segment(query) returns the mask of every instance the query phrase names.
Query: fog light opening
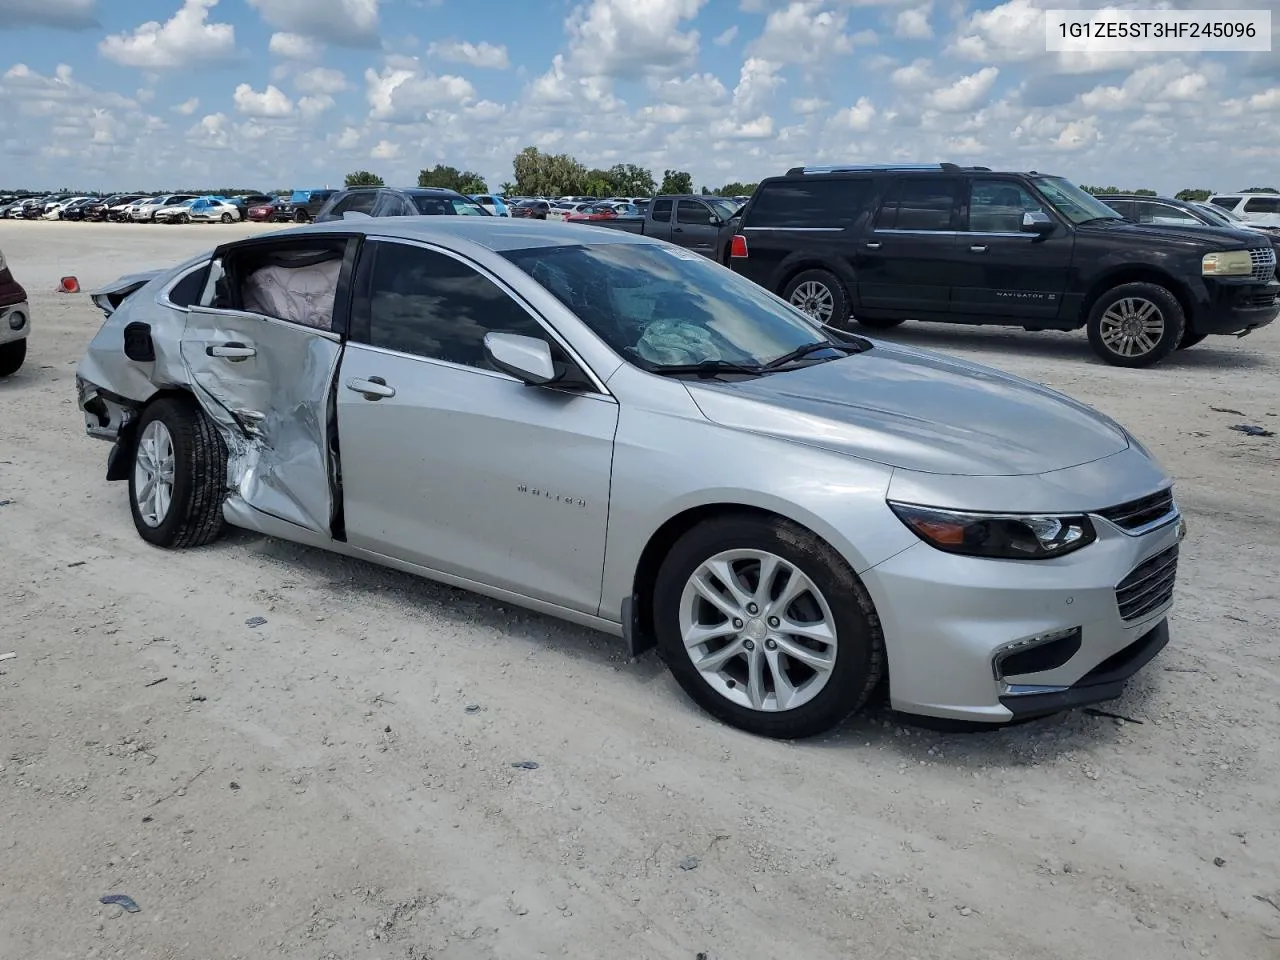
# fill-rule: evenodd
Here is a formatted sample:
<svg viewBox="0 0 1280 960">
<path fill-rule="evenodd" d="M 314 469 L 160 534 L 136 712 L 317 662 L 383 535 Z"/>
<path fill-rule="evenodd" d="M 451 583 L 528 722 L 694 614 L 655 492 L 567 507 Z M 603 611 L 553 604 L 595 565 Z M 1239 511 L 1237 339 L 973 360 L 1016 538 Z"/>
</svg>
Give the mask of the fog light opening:
<svg viewBox="0 0 1280 960">
<path fill-rule="evenodd" d="M 1082 627 L 1075 627 L 1048 632 L 1017 640 L 1003 646 L 996 651 L 992 661 L 995 680 L 1003 680 L 1008 676 L 1019 676 L 1043 672 L 1063 666 L 1080 650 L 1082 643 Z"/>
<path fill-rule="evenodd" d="M 18 331 L 23 329 L 26 323 L 26 315 L 20 311 L 15 311 L 8 317 L 9 326 L 12 331 Z"/>
</svg>

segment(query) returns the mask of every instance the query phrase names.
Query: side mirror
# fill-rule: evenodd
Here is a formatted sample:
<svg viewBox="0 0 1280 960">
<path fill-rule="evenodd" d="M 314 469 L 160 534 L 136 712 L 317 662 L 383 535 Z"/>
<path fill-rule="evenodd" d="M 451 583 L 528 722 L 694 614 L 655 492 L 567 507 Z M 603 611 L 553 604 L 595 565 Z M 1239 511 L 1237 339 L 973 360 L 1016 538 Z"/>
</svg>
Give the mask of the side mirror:
<svg viewBox="0 0 1280 960">
<path fill-rule="evenodd" d="M 1041 211 L 1024 212 L 1020 231 L 1042 235 L 1052 232 L 1054 228 L 1054 223 L 1048 215 Z"/>
<path fill-rule="evenodd" d="M 710 225 L 715 226 L 722 226 L 725 221 L 716 215 L 711 215 L 709 221 Z"/>
<path fill-rule="evenodd" d="M 563 376 L 563 370 L 558 369 L 553 359 L 550 347 L 544 340 L 510 333 L 490 332 L 485 335 L 483 342 L 486 356 L 495 369 L 513 376 L 527 384 L 537 386 L 549 385 Z"/>
</svg>

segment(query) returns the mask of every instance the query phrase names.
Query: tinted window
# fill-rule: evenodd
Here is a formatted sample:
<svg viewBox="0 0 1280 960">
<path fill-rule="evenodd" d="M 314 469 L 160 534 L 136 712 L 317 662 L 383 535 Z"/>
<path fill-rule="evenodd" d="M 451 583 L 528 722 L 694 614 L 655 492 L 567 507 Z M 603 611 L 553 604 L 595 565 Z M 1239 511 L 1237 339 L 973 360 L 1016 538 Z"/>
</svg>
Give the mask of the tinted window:
<svg viewBox="0 0 1280 960">
<path fill-rule="evenodd" d="M 1127 200 L 1122 200 L 1104 199 L 1104 203 L 1118 214 L 1128 219 L 1136 219 L 1136 212 L 1134 202 Z"/>
<path fill-rule="evenodd" d="M 462 262 L 439 253 L 399 243 L 377 243 L 368 288 L 369 341 L 373 346 L 474 367 L 488 367 L 483 348 L 485 333 L 495 331 L 549 339 L 537 321 L 498 286 Z"/>
<path fill-rule="evenodd" d="M 969 230 L 976 232 L 1016 233 L 1021 231 L 1022 215 L 1028 212 L 1045 212 L 1042 205 L 1023 186 L 1013 181 L 991 180 L 974 180 L 970 187 L 969 210 Z"/>
<path fill-rule="evenodd" d="M 333 215 L 340 217 L 347 212 L 354 212 L 371 213 L 378 198 L 378 193 L 374 191 L 357 191 L 340 198 L 329 213 Z"/>
<path fill-rule="evenodd" d="M 1245 213 L 1280 213 L 1280 196 L 1256 196 L 1248 199 L 1244 206 Z"/>
<path fill-rule="evenodd" d="M 1151 201 L 1136 201 L 1136 218 L 1139 223 L 1177 225 L 1189 225 L 1196 226 L 1201 224 L 1200 220 L 1188 213 L 1170 205 Z"/>
<path fill-rule="evenodd" d="M 207 272 L 206 267 L 202 266 L 188 273 L 171 288 L 167 298 L 174 306 L 187 307 L 197 304 L 203 291 Z"/>
<path fill-rule="evenodd" d="M 670 198 L 666 199 L 655 200 L 652 204 L 652 214 L 651 219 L 656 221 L 667 222 L 670 220 L 673 207 L 673 202 Z"/>
<path fill-rule="evenodd" d="M 679 200 L 677 207 L 677 223 L 693 225 L 711 225 L 711 210 L 703 204 L 695 200 Z"/>
<path fill-rule="evenodd" d="M 1230 197 L 1213 197 L 1210 202 L 1225 209 L 1234 210 L 1238 203 L 1238 198 Z"/>
<path fill-rule="evenodd" d="M 862 211 L 870 193 L 871 181 L 866 179 L 827 179 L 821 180 L 775 181 L 762 185 L 749 214 L 747 225 L 765 227 L 844 227 L 853 222 Z"/>
<path fill-rule="evenodd" d="M 876 227 L 882 229 L 933 231 L 946 231 L 951 229 L 954 200 L 958 182 L 953 178 L 927 177 L 900 177 L 889 189 L 877 215 Z"/>
<path fill-rule="evenodd" d="M 459 197 L 420 195 L 413 195 L 411 200 L 418 213 L 422 215 L 485 215 L 488 213 L 477 203 L 467 198 Z"/>
</svg>

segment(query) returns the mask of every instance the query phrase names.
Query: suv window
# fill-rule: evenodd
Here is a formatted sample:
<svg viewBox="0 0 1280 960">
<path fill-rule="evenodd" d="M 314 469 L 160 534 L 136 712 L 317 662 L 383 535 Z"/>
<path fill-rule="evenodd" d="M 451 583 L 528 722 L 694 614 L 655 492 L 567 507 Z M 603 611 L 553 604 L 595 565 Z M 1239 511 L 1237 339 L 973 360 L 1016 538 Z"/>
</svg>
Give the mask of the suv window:
<svg viewBox="0 0 1280 960">
<path fill-rule="evenodd" d="M 484 215 L 488 212 L 479 204 L 469 198 L 459 196 L 418 194 L 411 197 L 412 202 L 418 213 L 422 215 Z"/>
<path fill-rule="evenodd" d="M 863 179 L 780 180 L 764 183 L 752 206 L 748 222 L 750 226 L 783 228 L 790 227 L 845 227 L 854 221 L 862 211 L 870 194 L 871 180 Z"/>
<path fill-rule="evenodd" d="M 1198 226 L 1202 225 L 1200 220 L 1188 213 L 1171 205 L 1152 201 L 1136 201 L 1136 218 L 1140 223 L 1151 224 L 1184 225 Z"/>
<path fill-rule="evenodd" d="M 707 206 L 696 200 L 679 200 L 677 206 L 677 222 L 682 224 L 695 225 L 711 225 L 712 212 Z"/>
<path fill-rule="evenodd" d="M 1253 196 L 1246 201 L 1243 208 L 1245 213 L 1280 213 L 1280 196 Z"/>
<path fill-rule="evenodd" d="M 1229 210 L 1235 210 L 1240 198 L 1223 196 L 1211 198 L 1210 202 L 1216 205 Z"/>
<path fill-rule="evenodd" d="M 1045 212 L 1042 204 L 1016 181 L 979 179 L 971 182 L 969 202 L 969 231 L 991 233 L 1020 233 L 1023 213 L 1038 211 Z"/>
<path fill-rule="evenodd" d="M 958 185 L 956 177 L 901 177 L 892 183 L 878 212 L 875 225 L 877 229 L 928 231 L 948 231 L 952 229 L 954 203 Z"/>
<path fill-rule="evenodd" d="M 662 222 L 667 222 L 670 220 L 673 207 L 673 201 L 669 198 L 654 201 L 652 205 L 652 214 L 651 219 Z"/>
<path fill-rule="evenodd" d="M 354 191 L 339 199 L 330 212 L 333 215 L 340 218 L 345 212 L 357 212 L 370 214 L 378 198 L 378 193 L 375 189 L 366 191 Z"/>
<path fill-rule="evenodd" d="M 373 246 L 373 262 L 368 289 L 369 342 L 372 346 L 489 370 L 483 347 L 483 337 L 490 331 L 514 333 L 550 341 L 540 324 L 500 287 L 465 264 L 444 254 L 401 243 L 379 242 Z"/>
<path fill-rule="evenodd" d="M 1115 200 L 1108 198 L 1102 198 L 1104 203 L 1117 213 L 1126 218 L 1132 220 L 1136 220 L 1136 213 L 1134 201 L 1128 200 Z"/>
</svg>

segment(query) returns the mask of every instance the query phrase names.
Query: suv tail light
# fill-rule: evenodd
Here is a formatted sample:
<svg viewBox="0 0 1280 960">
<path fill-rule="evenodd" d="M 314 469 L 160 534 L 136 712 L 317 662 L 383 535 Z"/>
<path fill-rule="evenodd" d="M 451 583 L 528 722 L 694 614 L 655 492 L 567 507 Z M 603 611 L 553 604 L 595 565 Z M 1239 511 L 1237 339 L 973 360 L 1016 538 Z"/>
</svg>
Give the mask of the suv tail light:
<svg viewBox="0 0 1280 960">
<path fill-rule="evenodd" d="M 741 234 L 735 234 L 732 239 L 730 252 L 731 258 L 748 258 L 748 251 L 746 237 Z"/>
</svg>

